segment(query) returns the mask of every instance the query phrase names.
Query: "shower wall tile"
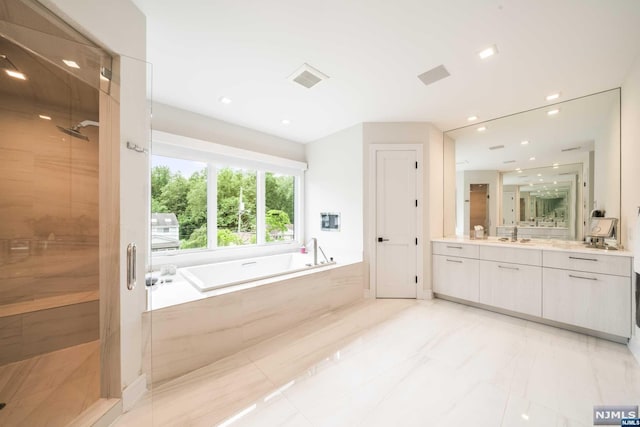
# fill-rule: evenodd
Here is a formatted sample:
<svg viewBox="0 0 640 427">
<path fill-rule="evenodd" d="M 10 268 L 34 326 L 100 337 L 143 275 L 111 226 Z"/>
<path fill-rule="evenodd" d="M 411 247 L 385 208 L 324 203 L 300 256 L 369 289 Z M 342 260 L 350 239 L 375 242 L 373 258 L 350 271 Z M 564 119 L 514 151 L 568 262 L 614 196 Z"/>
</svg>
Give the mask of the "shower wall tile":
<svg viewBox="0 0 640 427">
<path fill-rule="evenodd" d="M 281 333 L 309 319 L 320 316 L 332 310 L 363 298 L 364 263 L 358 263 L 339 267 L 265 285 L 220 295 L 152 311 L 143 314 L 144 325 L 151 325 L 151 336 L 145 337 L 143 360 L 151 360 L 144 369 L 154 384 L 161 383 L 212 363 Z"/>
<path fill-rule="evenodd" d="M 69 125 L 73 118 L 68 110 L 54 106 L 38 105 L 38 109 L 51 116 L 53 121 L 41 120 L 33 112 L 34 106 L 31 100 L 20 98 L 9 99 L 4 96 L 0 102 L 3 112 L 0 116 L 0 127 L 3 131 L 3 137 L 0 141 L 0 219 L 0 305 L 13 304 L 24 301 L 98 289 L 98 189 L 98 158 L 97 129 L 92 129 L 91 142 L 73 139 L 57 130 L 55 124 Z M 91 113 L 81 112 L 84 118 Z"/>
</svg>

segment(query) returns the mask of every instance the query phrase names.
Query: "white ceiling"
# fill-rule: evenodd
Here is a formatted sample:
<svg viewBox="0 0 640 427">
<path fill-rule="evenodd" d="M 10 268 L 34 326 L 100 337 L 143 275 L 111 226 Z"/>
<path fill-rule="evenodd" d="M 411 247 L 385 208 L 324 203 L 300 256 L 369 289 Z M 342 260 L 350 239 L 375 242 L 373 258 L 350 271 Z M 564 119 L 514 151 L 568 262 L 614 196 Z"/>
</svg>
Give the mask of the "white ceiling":
<svg viewBox="0 0 640 427">
<path fill-rule="evenodd" d="M 502 1 L 468 0 L 328 0 L 311 2 L 302 0 L 253 1 L 191 0 L 133 0 L 147 16 L 149 62 L 153 63 L 153 100 L 300 142 L 312 141 L 355 124 L 368 121 L 430 121 L 443 130 L 464 126 L 468 115 L 475 114 L 483 120 L 543 105 L 546 94 L 560 90 L 567 99 L 619 86 L 640 50 L 640 0 L 508 0 Z M 286 80 L 305 61 L 331 77 L 309 90 Z M 452 76 L 425 87 L 416 76 L 443 63 Z M 492 43 L 498 46 L 499 54 L 482 62 L 476 53 Z M 222 95 L 233 100 L 228 106 L 217 101 Z M 286 118 L 292 122 L 286 126 L 280 122 Z"/>
</svg>

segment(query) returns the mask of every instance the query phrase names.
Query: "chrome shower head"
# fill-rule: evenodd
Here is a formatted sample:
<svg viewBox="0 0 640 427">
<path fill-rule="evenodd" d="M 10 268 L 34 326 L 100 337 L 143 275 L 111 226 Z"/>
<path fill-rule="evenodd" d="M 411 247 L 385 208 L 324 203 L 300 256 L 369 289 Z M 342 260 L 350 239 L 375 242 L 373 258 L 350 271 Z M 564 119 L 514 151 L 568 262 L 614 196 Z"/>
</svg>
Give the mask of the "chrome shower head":
<svg viewBox="0 0 640 427">
<path fill-rule="evenodd" d="M 72 128 L 65 128 L 60 126 L 56 126 L 60 131 L 73 137 L 74 137 L 88 141 L 89 141 L 89 138 L 85 135 L 81 134 L 78 129 Z"/>
<path fill-rule="evenodd" d="M 86 120 L 77 124 L 70 128 L 65 128 L 60 126 L 56 126 L 60 131 L 73 137 L 89 141 L 89 139 L 85 134 L 80 133 L 80 129 L 84 127 L 91 126 L 99 126 L 98 122 Z"/>
</svg>

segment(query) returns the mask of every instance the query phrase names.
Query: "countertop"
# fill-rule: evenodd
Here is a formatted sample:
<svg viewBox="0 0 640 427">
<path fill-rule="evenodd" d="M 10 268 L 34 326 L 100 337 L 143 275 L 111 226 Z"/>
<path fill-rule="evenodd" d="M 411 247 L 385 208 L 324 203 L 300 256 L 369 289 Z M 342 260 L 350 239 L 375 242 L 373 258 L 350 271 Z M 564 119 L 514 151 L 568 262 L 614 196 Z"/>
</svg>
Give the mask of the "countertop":
<svg viewBox="0 0 640 427">
<path fill-rule="evenodd" d="M 568 241 L 553 239 L 530 239 L 530 241 L 523 243 L 520 238 L 517 242 L 505 241 L 500 241 L 498 237 L 491 236 L 487 239 L 471 239 L 467 237 L 463 237 L 453 236 L 454 237 L 432 238 L 431 242 L 440 242 L 459 243 L 483 245 L 502 247 L 512 247 L 554 251 L 567 251 L 580 253 L 605 255 L 629 257 L 633 257 L 633 252 L 626 250 L 615 250 L 601 249 L 586 247 L 583 242 L 575 241 Z"/>
</svg>

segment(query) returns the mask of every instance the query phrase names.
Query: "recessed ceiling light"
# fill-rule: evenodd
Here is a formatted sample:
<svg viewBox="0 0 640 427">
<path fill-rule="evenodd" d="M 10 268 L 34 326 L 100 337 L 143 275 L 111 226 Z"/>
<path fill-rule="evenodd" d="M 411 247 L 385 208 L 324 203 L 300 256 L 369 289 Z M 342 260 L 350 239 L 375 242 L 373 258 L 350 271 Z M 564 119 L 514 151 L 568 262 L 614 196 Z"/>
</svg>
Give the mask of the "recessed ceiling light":
<svg viewBox="0 0 640 427">
<path fill-rule="evenodd" d="M 557 169 L 560 167 L 558 166 L 553 166 L 553 169 Z"/>
<path fill-rule="evenodd" d="M 497 46 L 493 45 L 491 46 L 486 48 L 478 52 L 478 56 L 482 59 L 486 59 L 494 55 L 498 52 L 496 47 Z"/>
<path fill-rule="evenodd" d="M 528 145 L 529 143 L 529 141 L 527 140 L 523 140 L 522 142 L 521 140 L 521 145 Z"/>
<path fill-rule="evenodd" d="M 26 80 L 26 75 L 18 71 L 6 69 L 7 70 L 5 70 L 8 75 L 14 78 L 21 80 Z"/>
<path fill-rule="evenodd" d="M 557 184 L 557 181 L 552 182 L 555 184 L 553 185 Z"/>
<path fill-rule="evenodd" d="M 49 116 L 45 115 L 39 115 L 39 118 L 46 120 L 51 120 L 53 119 Z"/>
<path fill-rule="evenodd" d="M 466 119 L 471 122 L 472 121 L 474 121 L 478 119 L 478 117 L 474 115 L 470 116 Z"/>
<path fill-rule="evenodd" d="M 557 93 L 553 93 L 546 96 L 546 100 L 549 101 L 555 100 L 559 98 L 560 97 L 560 93 L 559 92 Z"/>
<path fill-rule="evenodd" d="M 543 175 L 540 173 L 538 173 L 537 176 L 540 177 Z"/>
<path fill-rule="evenodd" d="M 541 177 L 541 179 L 539 179 L 539 182 L 543 182 L 544 181 Z"/>
<path fill-rule="evenodd" d="M 556 115 L 561 111 L 558 109 L 553 109 L 548 111 L 547 110 L 547 114 L 550 116 Z"/>
<path fill-rule="evenodd" d="M 533 161 L 537 158 L 533 157 L 530 157 L 529 160 L 531 161 Z"/>
<path fill-rule="evenodd" d="M 521 168 L 517 168 L 514 170 L 518 171 L 521 171 Z"/>
<path fill-rule="evenodd" d="M 64 64 L 71 68 L 79 69 L 80 67 L 75 61 L 71 60 L 68 60 L 64 59 L 62 60 Z"/>
<path fill-rule="evenodd" d="M 291 123 L 290 120 L 286 119 L 284 119 L 280 122 L 284 125 L 289 125 Z"/>
<path fill-rule="evenodd" d="M 533 183 L 529 183 L 529 186 L 533 186 Z"/>
<path fill-rule="evenodd" d="M 517 170 L 518 173 L 522 173 L 522 170 Z"/>
<path fill-rule="evenodd" d="M 484 126 L 480 126 L 482 127 L 478 127 L 477 130 L 478 132 L 482 132 L 486 131 L 487 128 Z"/>
<path fill-rule="evenodd" d="M 553 163 L 552 167 L 553 166 L 559 166 L 559 163 Z"/>
<path fill-rule="evenodd" d="M 223 96 L 219 98 L 219 102 L 225 104 L 229 104 L 233 101 L 230 98 Z"/>
</svg>

